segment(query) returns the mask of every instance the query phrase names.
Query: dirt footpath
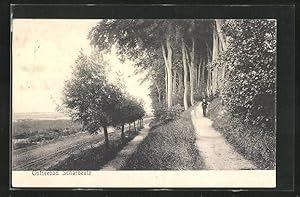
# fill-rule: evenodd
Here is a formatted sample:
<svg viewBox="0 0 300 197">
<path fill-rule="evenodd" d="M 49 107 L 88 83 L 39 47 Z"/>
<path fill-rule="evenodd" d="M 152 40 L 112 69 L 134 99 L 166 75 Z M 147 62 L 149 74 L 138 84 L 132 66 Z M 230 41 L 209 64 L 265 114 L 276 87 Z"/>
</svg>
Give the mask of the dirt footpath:
<svg viewBox="0 0 300 197">
<path fill-rule="evenodd" d="M 196 106 L 194 110 L 191 111 L 191 115 L 193 124 L 195 128 L 196 136 L 196 145 L 200 153 L 203 158 L 205 163 L 206 169 L 213 170 L 235 170 L 252 169 L 256 169 L 253 163 L 247 160 L 241 155 L 235 151 L 233 147 L 229 144 L 221 134 L 212 128 L 212 121 L 207 118 L 203 116 L 202 108 L 201 103 Z"/>
</svg>

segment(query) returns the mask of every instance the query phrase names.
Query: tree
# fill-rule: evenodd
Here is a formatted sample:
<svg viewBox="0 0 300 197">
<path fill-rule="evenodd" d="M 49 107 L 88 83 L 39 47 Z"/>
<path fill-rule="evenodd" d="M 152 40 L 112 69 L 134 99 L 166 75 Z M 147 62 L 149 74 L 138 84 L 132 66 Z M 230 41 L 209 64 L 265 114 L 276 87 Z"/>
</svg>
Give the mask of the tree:
<svg viewBox="0 0 300 197">
<path fill-rule="evenodd" d="M 138 102 L 135 98 L 131 96 L 127 93 L 124 93 L 122 99 L 120 103 L 112 115 L 112 118 L 113 126 L 121 126 L 121 138 L 123 142 L 125 138 L 124 129 L 125 131 L 125 124 L 134 122 L 134 127 L 136 131 L 135 125 L 135 121 L 142 119 L 144 117 L 145 113 L 142 102 Z"/>
<path fill-rule="evenodd" d="M 122 98 L 122 94 L 119 88 L 113 85 L 108 83 L 104 67 L 106 66 L 101 56 L 93 56 L 89 57 L 81 51 L 75 62 L 75 66 L 73 68 L 72 76 L 69 80 L 65 82 L 63 103 L 64 107 L 68 109 L 68 112 L 74 121 L 82 122 L 84 128 L 91 133 L 97 132 L 102 127 L 103 127 L 105 139 L 105 143 L 108 148 L 109 144 L 107 127 L 113 125 L 113 116 L 119 108 Z"/>
<path fill-rule="evenodd" d="M 212 50 L 210 44 L 208 44 L 211 37 L 213 20 L 199 20 L 193 19 L 191 20 L 181 20 L 179 24 L 179 32 L 178 37 L 180 38 L 181 42 L 180 46 L 181 50 L 182 64 L 184 76 L 186 76 L 184 80 L 184 88 L 189 90 L 185 90 L 183 98 L 185 105 L 185 109 L 189 108 L 188 102 L 189 100 L 190 105 L 193 105 L 195 101 L 195 93 L 200 93 L 200 89 L 203 90 L 205 85 L 210 85 L 207 83 L 200 83 L 200 81 L 204 81 L 206 70 L 209 68 L 205 65 L 208 63 L 207 59 L 210 59 L 211 53 L 208 52 Z M 202 71 L 202 75 L 200 75 L 201 69 Z"/>
<path fill-rule="evenodd" d="M 113 113 L 114 125 L 112 126 L 116 126 L 121 125 L 121 138 L 123 142 L 125 138 L 124 129 L 125 131 L 125 123 L 129 122 L 128 121 L 128 114 L 130 111 L 131 110 L 130 101 L 128 98 L 124 97 L 123 98 L 121 104 L 119 107 L 119 109 L 115 111 L 114 115 Z"/>
<path fill-rule="evenodd" d="M 186 54 L 187 56 L 186 51 L 184 40 L 182 37 L 182 56 L 183 60 L 184 74 L 184 87 L 185 85 L 184 94 L 184 107 L 186 111 L 188 108 L 188 103 L 187 98 L 188 90 L 187 85 L 188 87 L 188 76 L 187 72 L 188 73 L 187 69 Z"/>
</svg>

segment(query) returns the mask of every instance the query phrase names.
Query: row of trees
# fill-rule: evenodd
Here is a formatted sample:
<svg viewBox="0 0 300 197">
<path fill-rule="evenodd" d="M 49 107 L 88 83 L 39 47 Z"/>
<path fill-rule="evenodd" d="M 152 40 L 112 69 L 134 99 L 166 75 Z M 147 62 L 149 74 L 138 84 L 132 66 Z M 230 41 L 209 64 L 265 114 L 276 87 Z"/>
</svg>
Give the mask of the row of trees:
<svg viewBox="0 0 300 197">
<path fill-rule="evenodd" d="M 249 123 L 259 125 L 265 129 L 274 130 L 275 112 L 275 103 L 276 43 L 276 21 L 264 19 L 254 20 L 250 19 L 244 20 L 229 20 L 217 19 L 213 20 L 187 19 L 123 19 L 119 20 L 105 19 L 90 30 L 89 37 L 92 45 L 102 51 L 107 52 L 116 45 L 118 55 L 121 60 L 128 58 L 136 62 L 137 71 L 142 70 L 148 72 L 147 79 L 151 81 L 151 97 L 154 110 L 160 109 L 162 105 L 169 109 L 178 104 L 182 105 L 186 109 L 197 101 L 204 97 L 221 97 L 226 108 L 235 115 Z"/>
<path fill-rule="evenodd" d="M 142 119 L 145 113 L 142 103 L 128 95 L 120 86 L 109 83 L 105 70 L 105 63 L 99 54 L 109 52 L 115 46 L 120 60 L 131 59 L 136 63 L 137 72 L 146 70 L 147 74 L 145 80 L 151 80 L 151 95 L 154 113 L 164 117 L 164 111 L 168 110 L 172 116 L 182 109 L 177 106 L 182 106 L 186 109 L 197 101 L 204 97 L 214 97 L 219 96 L 223 101 L 224 106 L 234 115 L 241 118 L 245 124 L 252 124 L 271 132 L 275 130 L 275 98 L 276 52 L 276 21 L 264 19 L 256 20 L 224 20 L 218 19 L 214 20 L 182 19 L 178 20 L 162 19 L 155 20 L 145 19 L 123 19 L 119 20 L 105 19 L 90 30 L 89 37 L 91 43 L 95 48 L 95 52 L 88 56 L 81 52 L 76 60 L 71 79 L 66 82 L 64 92 L 64 105 L 73 119 L 82 123 L 85 129 L 93 133 L 98 131 L 101 126 L 104 130 L 105 142 L 109 145 L 107 126 L 122 126 L 122 139 L 124 139 L 124 129 L 126 123 L 131 123 L 135 126 L 135 121 Z"/>
<path fill-rule="evenodd" d="M 169 108 L 177 104 L 182 104 L 186 109 L 198 99 L 216 94 L 220 87 L 225 74 L 225 69 L 221 68 L 213 69 L 209 67 L 210 62 L 216 59 L 220 51 L 225 49 L 226 41 L 220 27 L 223 22 L 222 20 L 211 20 L 187 19 L 175 20 L 166 19 L 152 20 L 136 19 L 114 20 L 108 19 L 102 21 L 90 31 L 89 37 L 92 45 L 103 51 L 109 51 L 113 46 L 117 46 L 118 52 L 120 59 L 128 58 L 135 61 L 137 66 L 137 70 L 147 70 L 148 74 L 146 78 L 152 80 L 151 93 L 154 106 L 158 106 L 165 105 Z"/>
<path fill-rule="evenodd" d="M 141 125 L 145 113 L 142 102 L 138 101 L 134 98 L 130 96 L 118 86 L 113 84 L 108 81 L 105 69 L 105 62 L 97 50 L 89 56 L 86 55 L 81 51 L 75 62 L 71 78 L 65 82 L 63 103 L 64 107 L 73 120 L 81 123 L 85 129 L 91 133 L 97 133 L 102 126 L 104 133 L 106 146 L 109 146 L 109 140 L 107 128 L 110 126 L 122 126 L 121 132 L 122 140 L 124 140 L 124 129 L 126 123 L 134 123 L 138 120 Z"/>
</svg>

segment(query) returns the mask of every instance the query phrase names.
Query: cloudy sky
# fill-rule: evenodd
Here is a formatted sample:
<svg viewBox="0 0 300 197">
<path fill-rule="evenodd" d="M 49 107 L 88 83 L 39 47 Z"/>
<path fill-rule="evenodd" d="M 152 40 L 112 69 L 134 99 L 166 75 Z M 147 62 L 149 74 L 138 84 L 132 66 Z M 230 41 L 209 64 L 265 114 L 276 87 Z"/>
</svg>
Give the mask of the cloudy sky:
<svg viewBox="0 0 300 197">
<path fill-rule="evenodd" d="M 96 24 L 99 20 L 77 20 L 21 19 L 15 19 L 13 22 L 12 67 L 13 77 L 13 101 L 12 105 L 14 113 L 23 112 L 54 112 L 57 104 L 59 105 L 61 101 L 64 81 L 70 77 L 71 68 L 81 48 L 87 53 L 91 51 L 87 37 L 90 28 Z M 149 93 L 149 83 L 144 83 L 140 85 L 139 81 L 144 74 L 134 75 L 134 68 L 131 61 L 127 61 L 123 64 L 119 62 L 117 57 L 113 54 L 103 56 L 111 64 L 111 70 L 110 77 L 112 80 L 116 77 L 115 72 L 121 72 L 126 87 L 130 94 L 136 97 L 141 98 L 145 101 L 147 111 L 151 111 Z"/>
</svg>

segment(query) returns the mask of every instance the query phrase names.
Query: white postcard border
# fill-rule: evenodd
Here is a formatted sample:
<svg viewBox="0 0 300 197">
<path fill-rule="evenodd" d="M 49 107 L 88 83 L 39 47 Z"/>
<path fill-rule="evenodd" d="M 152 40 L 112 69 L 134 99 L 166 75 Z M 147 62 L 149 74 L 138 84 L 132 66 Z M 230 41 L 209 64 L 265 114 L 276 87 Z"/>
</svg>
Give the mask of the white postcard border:
<svg viewBox="0 0 300 197">
<path fill-rule="evenodd" d="M 78 187 L 91 188 L 159 188 L 229 188 L 276 188 L 276 170 L 226 170 L 184 171 L 144 171 L 132 170 L 126 171 L 121 171 L 12 171 L 12 187 L 20 188 L 33 187 L 54 187 L 74 188 Z M 39 174 L 43 174 L 43 172 L 51 172 L 46 175 L 36 175 Z M 66 172 L 69 173 L 66 175 L 62 175 Z M 77 175 L 79 172 L 83 175 Z"/>
</svg>

